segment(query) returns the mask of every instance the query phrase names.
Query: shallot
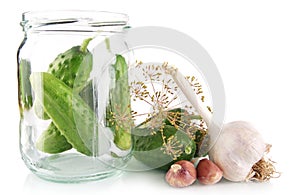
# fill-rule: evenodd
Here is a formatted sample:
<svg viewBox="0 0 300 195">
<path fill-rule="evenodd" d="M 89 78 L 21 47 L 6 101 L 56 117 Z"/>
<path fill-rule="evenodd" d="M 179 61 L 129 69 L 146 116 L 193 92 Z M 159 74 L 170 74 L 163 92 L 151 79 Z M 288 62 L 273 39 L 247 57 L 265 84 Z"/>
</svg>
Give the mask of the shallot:
<svg viewBox="0 0 300 195">
<path fill-rule="evenodd" d="M 172 165 L 171 166 L 165 177 L 166 180 L 169 184 L 170 185 L 174 187 L 184 187 L 188 186 L 192 184 L 196 181 L 197 177 L 197 174 L 196 169 L 194 166 L 194 164 L 189 161 L 185 160 L 182 160 L 178 161 Z"/>
<path fill-rule="evenodd" d="M 207 185 L 214 184 L 218 182 L 222 179 L 223 173 L 218 166 L 208 159 L 205 158 L 205 159 L 200 160 L 197 166 L 197 177 L 200 183 Z"/>
</svg>

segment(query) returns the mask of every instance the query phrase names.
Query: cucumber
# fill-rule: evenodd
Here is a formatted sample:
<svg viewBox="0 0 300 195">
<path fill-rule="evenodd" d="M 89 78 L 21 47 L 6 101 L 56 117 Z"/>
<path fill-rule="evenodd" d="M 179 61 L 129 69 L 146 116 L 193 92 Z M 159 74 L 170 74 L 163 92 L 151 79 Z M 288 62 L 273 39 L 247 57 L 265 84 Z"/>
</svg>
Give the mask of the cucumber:
<svg viewBox="0 0 300 195">
<path fill-rule="evenodd" d="M 21 59 L 19 63 L 18 73 L 19 79 L 19 98 L 20 96 L 19 102 L 19 106 L 21 111 L 30 109 L 32 107 L 33 103 L 32 93 L 30 84 L 29 79 L 29 77 L 31 73 L 31 66 L 30 61 L 25 59 Z"/>
<path fill-rule="evenodd" d="M 85 92 L 81 93 L 84 95 L 87 95 L 87 89 L 89 89 L 93 86 L 88 85 L 87 79 L 88 80 L 90 73 L 92 69 L 92 55 L 87 49 L 88 44 L 93 39 L 89 38 L 89 39 L 84 40 L 81 46 L 76 46 L 58 55 L 54 61 L 50 64 L 48 72 L 52 74 L 56 77 L 62 81 L 71 88 L 72 88 L 75 93 L 78 93 L 85 88 Z M 59 153 L 69 149 L 70 144 L 65 145 L 67 146 L 62 146 L 62 142 L 55 144 L 51 144 L 55 142 L 56 136 L 48 136 L 53 134 L 53 129 L 56 128 L 54 124 L 51 124 L 46 131 L 46 133 L 42 133 L 41 137 L 37 141 L 37 146 L 43 145 L 44 146 L 42 151 L 48 153 L 53 153 L 53 151 L 61 151 L 57 153 Z M 42 119 L 46 120 L 50 118 L 44 110 L 43 107 L 39 101 L 35 101 L 34 105 L 34 109 L 37 116 Z M 88 99 L 88 103 L 91 104 L 92 100 Z M 88 94 L 90 99 L 92 96 Z M 59 131 L 57 128 L 55 132 Z M 42 143 L 38 142 L 42 141 Z M 37 147 L 38 149 L 41 147 Z"/>
<path fill-rule="evenodd" d="M 76 150 L 86 155 L 91 156 L 94 152 L 94 144 L 96 144 L 98 137 L 95 130 L 97 125 L 96 117 L 94 113 L 90 108 L 82 99 L 78 94 L 74 93 L 72 88 L 68 87 L 65 83 L 58 79 L 54 75 L 44 72 L 36 72 L 31 74 L 30 79 L 32 87 L 39 102 L 43 102 L 43 107 L 46 112 L 52 120 L 53 124 L 57 127 L 61 134 L 66 138 L 67 142 L 71 144 Z"/>
<path fill-rule="evenodd" d="M 194 157 L 196 150 L 196 145 L 194 141 L 190 139 L 186 133 L 182 131 L 177 129 L 173 126 L 169 125 L 164 125 L 162 132 L 164 132 L 162 137 L 160 130 L 156 130 L 156 134 L 152 135 L 149 135 L 149 128 L 137 128 L 133 130 L 133 140 L 134 144 L 133 151 L 133 156 L 138 160 L 149 167 L 155 169 L 168 170 L 171 165 L 175 162 L 179 160 L 190 160 Z M 168 142 L 168 139 L 176 139 L 173 145 L 174 152 L 178 154 L 174 159 L 174 154 L 166 152 L 164 145 L 164 142 Z M 163 139 L 163 135 L 165 138 Z"/>
<path fill-rule="evenodd" d="M 90 38 L 83 41 L 82 46 L 75 46 L 68 50 L 63 53 L 59 54 L 53 62 L 49 66 L 48 72 L 52 74 L 63 82 L 77 92 L 80 92 L 86 85 L 92 69 L 92 55 L 86 48 L 88 44 L 92 39 Z"/>
<path fill-rule="evenodd" d="M 41 151 L 52 154 L 59 153 L 63 152 L 72 148 L 72 146 L 60 132 L 54 124 L 55 123 L 51 123 L 47 131 L 44 131 L 37 141 L 36 147 Z"/>
<path fill-rule="evenodd" d="M 106 110 L 106 124 L 114 133 L 114 142 L 119 149 L 123 150 L 128 150 L 132 147 L 131 134 L 131 130 L 134 124 L 132 119 L 130 103 L 131 103 L 131 99 L 128 81 L 128 66 L 125 60 L 125 58 L 120 55 L 116 55 L 116 62 L 112 65 L 112 69 L 114 73 L 114 81 L 113 86 L 110 90 L 109 95 L 109 103 Z"/>
<path fill-rule="evenodd" d="M 68 50 L 58 55 L 55 59 L 49 66 L 48 72 L 52 74 L 56 77 L 61 80 L 70 87 L 77 92 L 80 92 L 88 83 L 87 81 L 89 77 L 90 73 L 92 69 L 92 55 L 87 49 L 87 47 L 92 38 L 84 40 L 81 46 L 75 46 Z M 42 111 L 42 106 L 38 102 L 33 106 L 37 116 L 42 119 L 49 119 L 46 113 Z"/>
</svg>

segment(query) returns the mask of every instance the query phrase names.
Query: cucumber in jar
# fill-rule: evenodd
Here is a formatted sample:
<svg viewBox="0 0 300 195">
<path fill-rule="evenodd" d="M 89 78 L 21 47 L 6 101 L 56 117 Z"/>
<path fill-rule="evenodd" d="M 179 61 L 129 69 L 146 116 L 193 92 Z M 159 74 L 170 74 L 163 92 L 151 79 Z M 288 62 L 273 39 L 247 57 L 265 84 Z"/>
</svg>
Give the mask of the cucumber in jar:
<svg viewBox="0 0 300 195">
<path fill-rule="evenodd" d="M 73 93 L 73 89 L 68 86 L 63 82 L 51 74 L 44 72 L 33 72 L 30 77 L 31 84 L 36 96 L 38 101 L 43 100 L 43 105 L 44 109 L 49 116 L 52 120 L 52 122 L 62 135 L 66 138 L 67 142 L 71 144 L 76 150 L 86 155 L 91 156 L 94 150 L 94 145 L 97 138 L 94 134 L 97 123 L 96 117 L 94 113 L 90 108 L 82 99 L 78 94 Z M 40 139 L 44 141 L 50 142 L 52 137 L 57 137 L 55 136 L 51 136 L 50 137 L 48 133 L 44 133 L 45 137 Z M 50 124 L 50 128 L 46 131 L 50 130 L 54 131 Z M 50 148 L 46 148 L 47 152 L 50 151 Z M 51 141 L 57 142 L 57 139 Z M 58 151 L 60 149 L 55 149 Z M 43 89 L 42 91 L 39 89 Z"/>
<path fill-rule="evenodd" d="M 19 79 L 19 94 L 20 92 L 19 98 L 20 96 L 19 102 L 19 106 L 21 111 L 30 109 L 32 107 L 33 103 L 32 93 L 30 84 L 29 79 L 29 77 L 31 73 L 31 65 L 30 61 L 25 59 L 21 59 L 19 63 L 18 75 Z"/>
<path fill-rule="evenodd" d="M 92 85 L 88 85 L 88 80 L 90 73 L 92 69 L 92 55 L 87 49 L 88 44 L 93 39 L 89 38 L 89 39 L 84 40 L 81 46 L 75 46 L 68 50 L 58 55 L 55 59 L 49 66 L 48 73 L 50 73 L 60 80 L 72 89 L 73 93 L 77 93 L 82 94 L 81 91 L 85 90 L 92 91 Z M 63 135 L 53 122 L 49 126 L 41 135 L 38 139 L 36 145 L 39 150 L 48 153 L 59 153 L 63 152 L 72 148 L 70 142 L 69 144 Z M 39 101 L 35 101 L 34 105 L 34 109 L 37 116 L 42 119 L 53 119 L 49 117 L 47 112 L 45 112 L 44 105 L 45 103 L 43 99 Z M 93 100 L 91 99 L 85 99 L 90 105 Z M 93 96 L 88 96 L 91 98 Z"/>
</svg>

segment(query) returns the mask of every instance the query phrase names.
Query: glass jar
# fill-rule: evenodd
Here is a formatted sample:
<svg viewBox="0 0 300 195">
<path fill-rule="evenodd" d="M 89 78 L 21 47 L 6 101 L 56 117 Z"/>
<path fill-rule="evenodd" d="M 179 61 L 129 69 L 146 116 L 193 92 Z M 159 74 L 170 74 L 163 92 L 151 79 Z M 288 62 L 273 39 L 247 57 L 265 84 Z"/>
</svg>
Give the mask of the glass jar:
<svg viewBox="0 0 300 195">
<path fill-rule="evenodd" d="M 60 182 L 78 182 L 105 178 L 120 173 L 122 168 L 130 158 L 131 144 L 130 130 L 132 126 L 131 117 L 122 118 L 122 123 L 117 119 L 121 112 L 130 116 L 130 98 L 125 86 L 120 83 L 126 83 L 127 59 L 116 53 L 109 43 L 109 36 L 120 36 L 117 46 L 126 49 L 126 44 L 123 38 L 128 20 L 127 15 L 116 13 L 92 11 L 47 11 L 45 12 L 23 12 L 21 25 L 23 29 L 25 37 L 18 50 L 18 82 L 20 117 L 20 149 L 22 158 L 29 169 L 38 176 L 48 180 Z M 105 51 L 106 60 L 101 58 L 102 54 L 93 49 L 98 45 L 105 42 L 106 48 L 100 51 Z M 120 69 L 125 70 L 120 77 Z M 112 56 L 109 62 L 107 56 Z"/>
</svg>

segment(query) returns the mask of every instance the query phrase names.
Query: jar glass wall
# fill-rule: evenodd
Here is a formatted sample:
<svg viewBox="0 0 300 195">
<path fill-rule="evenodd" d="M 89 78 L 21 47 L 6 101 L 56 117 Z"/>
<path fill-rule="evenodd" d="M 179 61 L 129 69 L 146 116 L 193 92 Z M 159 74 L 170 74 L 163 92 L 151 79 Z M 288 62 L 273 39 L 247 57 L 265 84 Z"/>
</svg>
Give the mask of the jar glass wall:
<svg viewBox="0 0 300 195">
<path fill-rule="evenodd" d="M 49 11 L 47 12 L 27 12 L 23 14 L 21 24 L 25 35 L 18 51 L 18 64 L 20 123 L 20 149 L 23 160 L 29 169 L 42 178 L 59 182 L 76 182 L 99 179 L 120 173 L 122 168 L 130 158 L 131 144 L 131 137 L 130 132 L 132 127 L 129 90 L 122 83 L 127 83 L 127 58 L 114 52 L 114 48 L 110 47 L 109 38 L 112 34 L 121 37 L 118 46 L 126 49 L 126 45 L 123 39 L 124 29 L 127 25 L 128 19 L 126 15 L 117 13 L 90 11 Z M 102 59 L 102 53 L 98 53 L 93 49 L 102 42 L 106 42 L 105 56 L 112 56 L 110 61 Z M 128 116 L 126 120 L 122 119 L 122 123 L 117 119 L 120 114 Z M 123 70 L 121 77 L 118 70 Z"/>
</svg>

